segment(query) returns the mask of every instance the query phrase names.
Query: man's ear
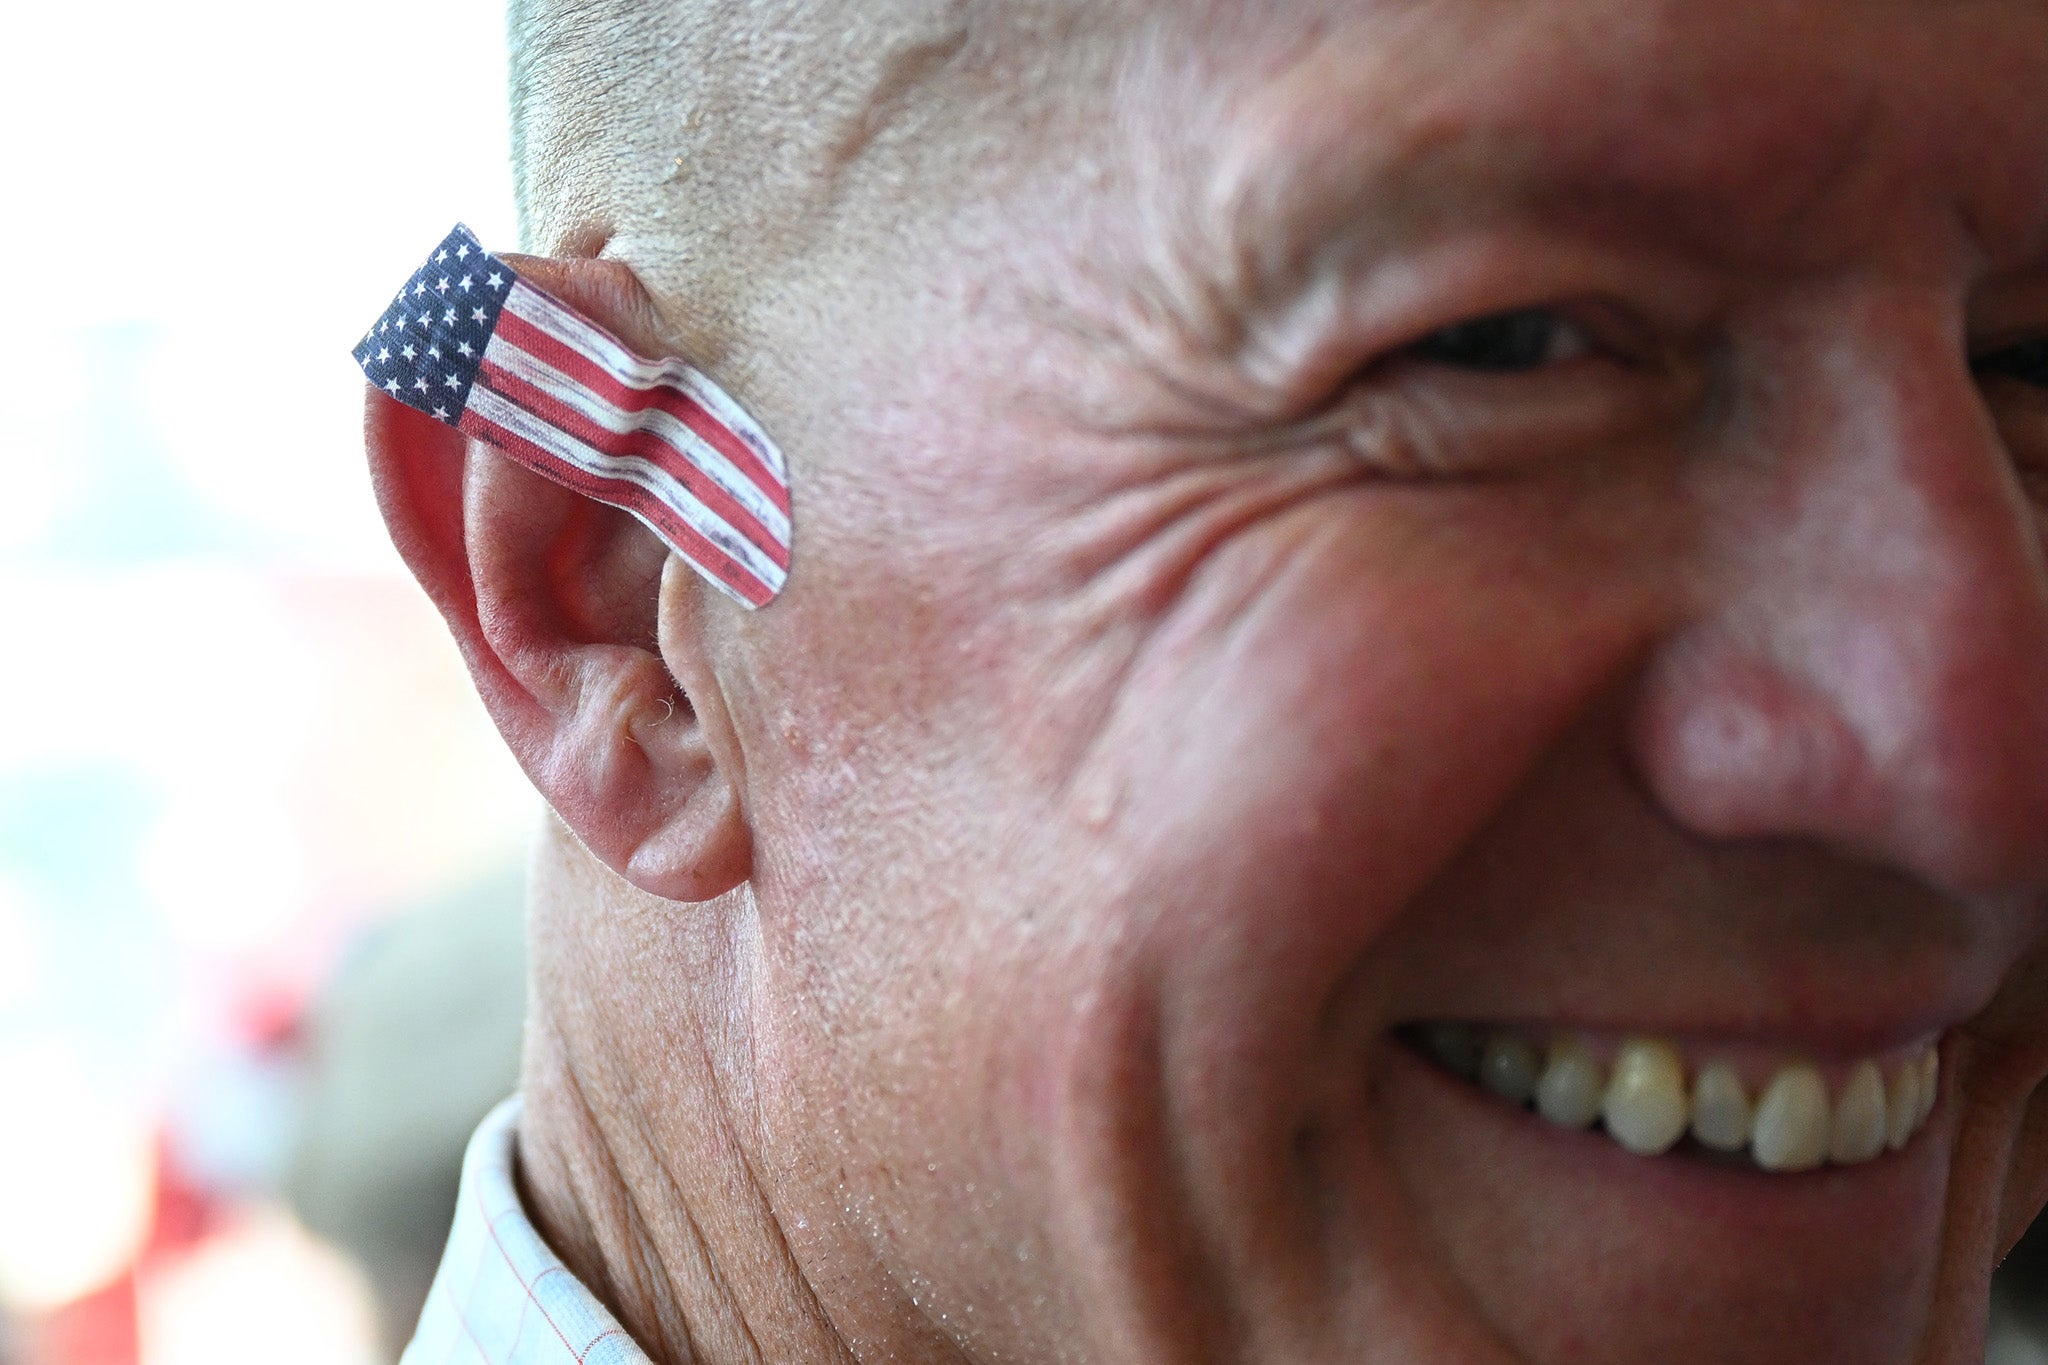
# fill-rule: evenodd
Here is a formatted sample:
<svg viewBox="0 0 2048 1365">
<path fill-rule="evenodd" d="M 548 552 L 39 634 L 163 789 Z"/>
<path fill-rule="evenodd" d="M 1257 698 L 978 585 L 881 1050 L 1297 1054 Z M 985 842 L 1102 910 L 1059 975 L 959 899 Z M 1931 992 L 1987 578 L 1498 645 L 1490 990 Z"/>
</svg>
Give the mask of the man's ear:
<svg viewBox="0 0 2048 1365">
<path fill-rule="evenodd" d="M 602 862 L 640 889 L 668 899 L 700 902 L 724 893 L 751 874 L 752 847 L 739 786 L 739 752 L 702 633 L 720 608 L 704 600 L 712 591 L 685 568 L 663 585 L 669 550 L 650 530 L 628 514 L 558 486 L 371 387 L 365 437 L 378 500 L 398 550 L 448 622 L 489 712 L 524 770 L 561 818 Z M 610 330 L 640 355 L 664 354 L 650 303 L 629 269 L 613 261 L 511 259 L 521 275 Z"/>
</svg>

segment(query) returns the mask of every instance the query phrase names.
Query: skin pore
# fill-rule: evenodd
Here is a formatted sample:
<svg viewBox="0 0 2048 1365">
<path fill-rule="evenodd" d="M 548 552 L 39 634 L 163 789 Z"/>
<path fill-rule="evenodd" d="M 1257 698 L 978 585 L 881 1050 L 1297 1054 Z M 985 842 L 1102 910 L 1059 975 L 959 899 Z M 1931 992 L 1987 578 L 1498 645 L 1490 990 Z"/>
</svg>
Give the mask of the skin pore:
<svg viewBox="0 0 2048 1365">
<path fill-rule="evenodd" d="M 545 7 L 521 18 L 522 201 L 538 276 L 646 352 L 692 354 L 738 394 L 792 457 L 798 542 L 786 595 L 750 616 L 709 592 L 642 530 L 404 412 L 371 411 L 371 447 L 394 536 L 450 621 L 495 718 L 557 816 L 536 855 L 521 1181 L 538 1226 L 658 1361 L 1956 1361 L 1980 1358 L 1989 1270 L 2048 1194 L 2037 1087 L 2048 1072 L 2048 376 L 2031 356 L 2048 330 L 2048 11 L 2029 0 L 1560 0 L 1185 6 L 1129 0 L 1076 14 L 1027 5 Z M 1404 1041 L 1433 1020 L 1632 1036 L 1836 1067 L 1940 1038 L 1943 1089 L 1926 1128 L 1897 1153 L 1792 1176 L 1635 1154 L 1494 1102 Z"/>
</svg>

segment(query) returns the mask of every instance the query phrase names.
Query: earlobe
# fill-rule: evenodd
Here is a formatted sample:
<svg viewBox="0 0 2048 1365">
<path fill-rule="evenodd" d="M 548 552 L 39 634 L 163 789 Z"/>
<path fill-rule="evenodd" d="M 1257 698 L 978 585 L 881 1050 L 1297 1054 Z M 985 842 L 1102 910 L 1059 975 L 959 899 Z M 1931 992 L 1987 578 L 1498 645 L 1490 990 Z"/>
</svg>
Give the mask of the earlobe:
<svg viewBox="0 0 2048 1365">
<path fill-rule="evenodd" d="M 371 389 L 365 428 L 376 491 L 394 542 L 450 627 L 493 720 L 526 773 L 568 827 L 606 866 L 646 892 L 669 899 L 705 901 L 730 889 L 751 872 L 751 841 L 729 760 L 737 751 L 717 729 L 727 723 L 716 673 L 704 660 L 697 598 L 709 590 L 686 569 L 663 588 L 670 552 L 633 516 L 576 494 Z M 616 262 L 521 262 L 553 290 L 615 332 L 655 348 L 644 296 Z M 687 624 L 664 622 L 668 610 L 681 610 Z"/>
<path fill-rule="evenodd" d="M 633 741 L 647 752 L 667 752 L 669 765 L 684 778 L 683 786 L 666 806 L 666 822 L 639 843 L 628 877 L 644 889 L 673 900 L 704 901 L 722 894 L 752 875 L 751 827 L 741 798 L 746 774 L 726 705 L 726 693 L 711 664 L 704 633 L 709 599 L 702 580 L 673 555 L 665 562 L 659 596 L 657 642 L 667 675 L 680 690 L 659 716 L 641 716 Z"/>
<path fill-rule="evenodd" d="M 694 902 L 715 899 L 751 875 L 751 835 L 735 778 L 738 766 L 716 678 L 693 641 L 674 673 L 659 655 L 641 645 L 612 643 L 577 646 L 540 668 L 563 667 L 561 700 L 541 727 L 528 720 L 526 747 L 499 721 L 525 768 L 562 820 L 594 855 L 637 888 L 663 899 Z M 699 596 L 705 589 L 689 570 L 676 572 L 680 592 Z"/>
</svg>

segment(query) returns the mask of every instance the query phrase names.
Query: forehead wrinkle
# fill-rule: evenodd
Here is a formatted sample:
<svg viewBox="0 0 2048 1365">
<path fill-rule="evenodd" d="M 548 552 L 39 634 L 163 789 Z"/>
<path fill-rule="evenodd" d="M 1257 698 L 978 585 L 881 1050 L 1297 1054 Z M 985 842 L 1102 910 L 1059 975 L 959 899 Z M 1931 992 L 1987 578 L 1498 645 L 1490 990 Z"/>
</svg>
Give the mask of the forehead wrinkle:
<svg viewBox="0 0 2048 1365">
<path fill-rule="evenodd" d="M 2009 79 L 2044 84 L 2042 53 L 2015 42 L 2010 8 L 1980 5 L 1973 21 L 1939 28 L 1924 6 L 1893 7 L 1890 20 L 1849 26 L 1825 63 L 1779 58 L 1750 39 L 1694 42 L 1685 20 L 1645 13 L 1597 29 L 1538 23 L 1531 13 L 1481 25 L 1435 9 L 1430 26 L 1371 18 L 1331 31 L 1315 49 L 1240 94 L 1208 136 L 1218 150 L 1210 178 L 1194 193 L 1181 237 L 1236 294 L 1251 296 L 1298 289 L 1314 275 L 1431 233 L 1512 221 L 1538 222 L 1602 236 L 1647 238 L 1708 262 L 1754 270 L 1804 269 L 1853 250 L 1925 204 L 1899 202 L 1896 193 L 1940 193 L 1964 231 L 2005 242 L 2038 235 L 2048 200 L 2048 156 L 2002 171 L 1965 160 L 2001 124 L 2021 148 L 2044 139 L 2011 109 L 1969 125 Z M 1927 54 L 1925 88 L 1896 81 L 1898 45 Z"/>
<path fill-rule="evenodd" d="M 1713 167 L 1700 165 L 1696 137 L 1646 138 L 1640 118 L 1618 115 L 1593 127 L 1561 125 L 1537 110 L 1436 111 L 1384 124 L 1368 139 L 1362 119 L 1318 132 L 1310 121 L 1282 140 L 1253 140 L 1222 172 L 1205 197 L 1220 240 L 1235 244 L 1229 254 L 1277 280 L 1444 232 L 1527 221 L 1617 235 L 1653 236 L 1695 255 L 1726 256 L 1752 241 L 1776 241 L 1817 214 L 1859 162 L 1873 115 L 1867 107 L 1822 147 L 1794 147 L 1777 138 L 1746 158 L 1724 150 Z"/>
</svg>

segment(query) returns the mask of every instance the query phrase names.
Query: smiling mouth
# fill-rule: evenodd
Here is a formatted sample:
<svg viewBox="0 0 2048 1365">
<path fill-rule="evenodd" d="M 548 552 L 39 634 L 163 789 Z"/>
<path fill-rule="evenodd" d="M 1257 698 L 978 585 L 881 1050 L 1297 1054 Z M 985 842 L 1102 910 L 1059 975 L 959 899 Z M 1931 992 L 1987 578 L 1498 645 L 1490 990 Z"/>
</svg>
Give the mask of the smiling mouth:
<svg viewBox="0 0 2048 1365">
<path fill-rule="evenodd" d="M 1402 1028 L 1396 1036 L 1452 1075 L 1564 1128 L 1598 1129 L 1628 1150 L 1648 1157 L 1676 1150 L 1783 1174 L 1860 1164 L 1905 1147 L 1926 1124 L 1939 1091 L 1938 1042 L 1931 1040 L 1901 1051 L 1827 1068 L 1800 1057 L 1715 1056 L 1706 1048 L 1693 1057 L 1673 1042 L 1642 1036 L 1607 1042 L 1566 1030 L 1547 1034 L 1516 1028 L 1438 1021 Z"/>
</svg>

